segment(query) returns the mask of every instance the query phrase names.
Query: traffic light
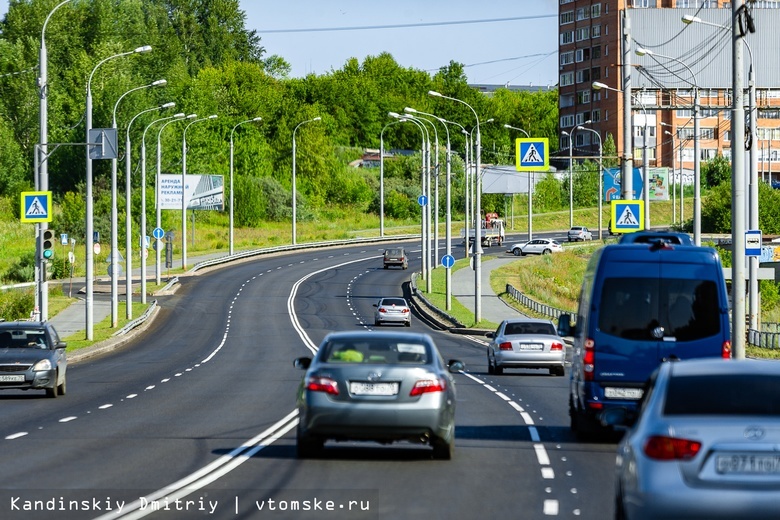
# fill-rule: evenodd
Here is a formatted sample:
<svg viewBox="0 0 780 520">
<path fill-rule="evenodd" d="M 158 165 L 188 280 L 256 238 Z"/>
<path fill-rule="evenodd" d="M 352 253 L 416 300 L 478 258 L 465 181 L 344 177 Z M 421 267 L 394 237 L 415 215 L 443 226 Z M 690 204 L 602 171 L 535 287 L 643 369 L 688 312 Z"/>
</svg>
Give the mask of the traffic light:
<svg viewBox="0 0 780 520">
<path fill-rule="evenodd" d="M 42 249 L 41 255 L 43 260 L 47 260 L 51 259 L 54 255 L 54 231 L 50 229 L 43 230 Z"/>
</svg>

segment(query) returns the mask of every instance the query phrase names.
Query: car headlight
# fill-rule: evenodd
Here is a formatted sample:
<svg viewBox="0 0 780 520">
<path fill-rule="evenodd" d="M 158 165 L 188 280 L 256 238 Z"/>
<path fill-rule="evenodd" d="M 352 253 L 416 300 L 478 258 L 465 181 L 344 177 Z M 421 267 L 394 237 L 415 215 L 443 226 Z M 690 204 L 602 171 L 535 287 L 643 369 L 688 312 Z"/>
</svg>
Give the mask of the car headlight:
<svg viewBox="0 0 780 520">
<path fill-rule="evenodd" d="M 50 370 L 53 368 L 51 363 L 49 359 L 45 359 L 38 361 L 33 367 L 33 371 L 43 371 Z"/>
</svg>

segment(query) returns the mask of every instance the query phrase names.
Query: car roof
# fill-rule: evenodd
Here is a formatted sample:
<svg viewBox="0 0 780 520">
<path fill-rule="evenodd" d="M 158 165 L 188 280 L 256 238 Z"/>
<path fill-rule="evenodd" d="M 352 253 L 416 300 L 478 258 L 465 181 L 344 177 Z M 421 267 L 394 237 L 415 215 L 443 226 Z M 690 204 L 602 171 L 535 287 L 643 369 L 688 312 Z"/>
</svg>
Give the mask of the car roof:
<svg viewBox="0 0 780 520">
<path fill-rule="evenodd" d="M 392 340 L 401 340 L 423 342 L 433 342 L 432 338 L 429 334 L 416 332 L 398 331 L 355 330 L 348 331 L 338 331 L 327 334 L 323 341 L 331 341 L 355 339 L 366 338 L 374 338 Z"/>
<path fill-rule="evenodd" d="M 669 370 L 673 376 L 696 376 L 705 375 L 718 377 L 724 375 L 744 374 L 763 375 L 775 375 L 780 376 L 780 363 L 774 360 L 742 359 L 703 358 L 701 359 L 692 359 L 681 361 L 668 362 Z"/>
<path fill-rule="evenodd" d="M 501 322 L 505 324 L 516 323 L 537 323 L 552 324 L 551 320 L 541 318 L 523 317 L 519 317 L 517 318 L 512 318 L 506 319 Z"/>
<path fill-rule="evenodd" d="M 14 321 L 8 322 L 2 321 L 0 324 L 0 330 L 9 329 L 13 329 L 24 328 L 28 329 L 32 328 L 43 329 L 47 328 L 49 326 L 47 323 L 39 321 Z"/>
</svg>

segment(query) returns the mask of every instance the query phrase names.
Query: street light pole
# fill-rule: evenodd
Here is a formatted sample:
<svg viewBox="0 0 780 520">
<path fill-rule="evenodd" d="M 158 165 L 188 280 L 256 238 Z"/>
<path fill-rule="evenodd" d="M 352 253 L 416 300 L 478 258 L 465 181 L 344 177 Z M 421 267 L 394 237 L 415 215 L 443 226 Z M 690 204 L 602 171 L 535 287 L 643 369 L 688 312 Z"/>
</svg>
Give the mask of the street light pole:
<svg viewBox="0 0 780 520">
<path fill-rule="evenodd" d="M 165 127 L 177 120 L 187 120 L 197 118 L 196 114 L 185 115 L 184 113 L 179 113 L 172 116 L 155 121 L 154 123 L 161 121 L 170 120 L 164 123 L 159 129 L 157 138 L 156 161 L 155 193 L 156 221 L 156 228 L 161 228 L 162 224 L 161 219 L 161 162 L 161 135 Z M 156 262 L 155 271 L 157 285 L 161 285 L 161 246 L 159 240 L 156 239 L 156 253 L 155 258 Z M 145 177 L 145 169 L 142 175 Z"/>
<path fill-rule="evenodd" d="M 532 169 L 527 172 L 528 176 L 528 241 L 532 240 L 532 195 L 533 189 L 534 173 Z M 504 124 L 505 128 L 521 132 L 525 135 L 526 138 L 530 138 L 530 134 L 525 130 L 521 128 L 512 126 L 508 124 Z"/>
<path fill-rule="evenodd" d="M 234 253 L 234 141 L 233 139 L 234 133 L 238 127 L 246 123 L 253 122 L 258 122 L 262 120 L 261 116 L 246 120 L 240 122 L 233 127 L 230 134 L 230 159 L 229 163 L 230 171 L 230 197 L 229 202 L 230 206 L 229 211 L 229 254 L 231 257 Z"/>
<path fill-rule="evenodd" d="M 380 132 L 380 237 L 384 237 L 384 144 L 383 135 L 385 130 L 390 126 L 397 124 L 403 121 L 392 121 L 384 126 Z"/>
<path fill-rule="evenodd" d="M 296 197 L 297 199 L 296 186 L 296 141 L 295 136 L 299 127 L 305 124 L 316 121 L 320 121 L 321 117 L 320 116 L 299 123 L 294 129 L 292 136 L 292 245 L 297 245 L 297 232 L 296 228 L 297 214 L 297 204 Z"/>
<path fill-rule="evenodd" d="M 126 182 L 125 190 L 126 206 L 126 220 L 125 224 L 126 238 L 127 275 L 126 280 L 126 317 L 129 321 L 132 317 L 132 269 L 131 265 L 132 251 L 131 212 L 131 151 L 130 130 L 133 123 L 137 118 L 146 113 L 158 110 L 174 107 L 175 102 L 169 102 L 162 105 L 144 110 L 135 115 L 127 125 L 125 146 Z M 141 194 L 143 211 L 141 215 L 141 243 L 140 247 L 141 257 L 141 302 L 146 304 L 146 280 L 145 237 L 146 233 L 145 192 L 145 150 L 142 146 L 142 171 L 143 177 L 141 185 L 142 189 Z"/>
<path fill-rule="evenodd" d="M 111 158 L 111 244 L 110 263 L 111 289 L 111 312 L 112 328 L 116 328 L 118 324 L 118 283 L 119 273 L 118 258 L 119 254 L 118 245 L 117 174 L 118 158 Z M 160 79 L 149 84 L 133 88 L 127 91 L 118 98 L 113 108 L 112 115 L 112 129 L 117 130 L 117 111 L 119 104 L 124 97 L 133 92 L 140 90 L 157 86 L 163 86 L 167 84 L 166 79 Z M 129 247 L 126 252 L 126 285 L 129 298 L 132 291 L 132 261 Z M 129 138 L 129 133 L 126 142 L 126 156 L 128 166 L 130 161 Z M 128 299 L 127 317 L 130 318 L 131 308 L 131 301 Z M 126 181 L 127 193 L 129 194 L 130 179 L 128 174 Z M 130 207 L 129 197 L 126 202 L 126 208 Z M 125 241 L 130 242 L 129 233 Z M 130 214 L 128 210 L 127 216 L 128 222 Z M 129 172 L 129 165 L 127 171 Z"/>
<path fill-rule="evenodd" d="M 573 131 L 571 134 L 565 130 L 560 132 L 568 137 L 569 145 L 569 197 L 570 209 L 569 213 L 570 219 L 570 228 L 573 227 Z"/>
<path fill-rule="evenodd" d="M 36 188 L 41 191 L 48 191 L 48 109 L 48 61 L 45 34 L 48 23 L 54 13 L 62 6 L 66 4 L 72 0 L 64 0 L 52 9 L 45 20 L 41 32 L 41 40 L 39 54 L 39 121 L 40 133 L 39 137 L 40 145 L 36 152 L 39 156 L 36 184 Z M 48 283 L 45 276 L 45 265 L 41 257 L 40 250 L 38 248 L 35 259 L 36 301 L 40 320 L 44 321 L 48 319 Z M 37 239 L 42 240 L 43 231 L 48 230 L 48 222 L 42 222 L 37 225 Z"/>
<path fill-rule="evenodd" d="M 596 130 L 579 125 L 576 129 L 592 132 L 597 136 L 599 145 L 599 158 L 598 187 L 599 191 L 598 202 L 598 221 L 599 235 L 598 233 L 599 240 L 602 240 L 602 232 L 603 218 L 602 214 L 603 198 L 603 169 L 602 165 L 603 159 L 603 149 L 601 136 Z"/>
<path fill-rule="evenodd" d="M 475 222 L 481 219 L 481 177 L 480 173 L 481 163 L 481 136 L 479 124 L 479 118 L 476 112 L 471 105 L 462 100 L 444 95 L 435 91 L 429 91 L 429 95 L 455 101 L 463 104 L 471 110 L 476 120 L 476 126 L 475 179 Z M 479 323 L 482 318 L 481 285 L 481 257 L 483 253 L 481 239 L 481 230 L 479 224 L 475 231 L 475 251 L 474 255 L 475 283 L 475 323 Z"/>
<path fill-rule="evenodd" d="M 91 144 L 86 144 L 86 159 L 86 248 L 86 276 L 86 339 L 92 341 L 94 336 L 94 303 L 93 299 L 94 283 L 94 251 L 93 247 L 94 223 L 93 192 L 92 163 Z M 143 46 L 130 51 L 113 55 L 103 59 L 95 65 L 88 78 L 86 94 L 86 142 L 90 143 L 90 133 L 92 129 L 92 99 L 91 84 L 93 76 L 101 65 L 112 59 L 139 53 L 144 53 L 152 50 L 151 46 Z"/>
<path fill-rule="evenodd" d="M 189 123 L 185 128 L 183 132 L 182 143 L 182 181 L 181 185 L 182 193 L 182 269 L 186 270 L 187 261 L 186 214 L 187 202 L 186 194 L 187 156 L 186 135 L 189 128 L 196 123 L 214 119 L 218 117 L 218 116 L 214 114 L 207 117 L 195 120 Z"/>
</svg>

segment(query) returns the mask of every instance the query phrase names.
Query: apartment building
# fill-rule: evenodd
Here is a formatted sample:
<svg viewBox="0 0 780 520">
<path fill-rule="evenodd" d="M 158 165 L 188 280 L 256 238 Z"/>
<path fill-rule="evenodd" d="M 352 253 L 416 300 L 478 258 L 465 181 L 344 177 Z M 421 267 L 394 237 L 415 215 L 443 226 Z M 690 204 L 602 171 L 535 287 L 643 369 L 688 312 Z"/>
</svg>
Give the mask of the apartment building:
<svg viewBox="0 0 780 520">
<path fill-rule="evenodd" d="M 631 71 L 632 123 L 631 127 L 634 167 L 642 167 L 646 159 L 649 167 L 667 167 L 688 183 L 692 183 L 694 166 L 694 93 L 699 93 L 699 158 L 705 162 L 719 154 L 731 157 L 732 51 L 732 2 L 713 0 L 559 0 L 559 105 L 560 149 L 568 148 L 571 137 L 574 157 L 595 156 L 598 152 L 598 137 L 577 127 L 582 126 L 595 130 L 603 141 L 611 134 L 621 158 L 624 150 L 623 76 L 626 63 Z M 780 22 L 780 1 L 747 1 L 747 9 L 737 22 L 744 31 L 744 85 L 747 90 L 751 67 L 755 78 L 757 125 L 756 135 L 752 135 L 746 122 L 746 142 L 757 152 L 759 177 L 767 182 L 780 179 L 780 70 L 776 62 L 780 52 L 775 28 Z M 624 29 L 630 34 L 630 53 L 623 55 Z M 746 114 L 750 114 L 749 97 L 745 91 Z"/>
</svg>

